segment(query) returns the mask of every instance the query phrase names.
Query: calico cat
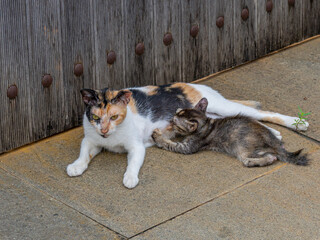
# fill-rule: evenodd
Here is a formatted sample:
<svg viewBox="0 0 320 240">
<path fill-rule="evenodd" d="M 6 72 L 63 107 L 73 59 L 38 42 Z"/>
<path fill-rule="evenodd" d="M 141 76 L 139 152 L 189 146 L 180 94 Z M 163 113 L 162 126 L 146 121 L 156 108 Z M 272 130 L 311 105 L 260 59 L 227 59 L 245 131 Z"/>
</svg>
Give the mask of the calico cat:
<svg viewBox="0 0 320 240">
<path fill-rule="evenodd" d="M 107 88 L 100 90 L 85 89 L 81 90 L 82 97 L 86 107 L 83 119 L 84 132 L 85 136 L 81 144 L 80 157 L 66 168 L 68 176 L 79 176 L 86 170 L 91 160 L 100 152 L 102 148 L 118 153 L 128 152 L 128 165 L 123 180 L 123 184 L 128 188 L 133 188 L 139 183 L 138 174 L 144 160 L 145 152 L 145 148 L 153 145 L 154 143 L 151 137 L 153 130 L 157 128 L 164 129 L 168 125 L 170 120 L 174 115 L 177 108 L 190 108 L 196 105 L 202 97 L 206 97 L 210 102 L 207 109 L 207 115 L 214 118 L 233 116 L 240 114 L 259 120 L 271 121 L 290 128 L 294 128 L 293 124 L 297 118 L 283 115 L 276 113 L 262 111 L 254 108 L 259 107 L 259 103 L 252 101 L 231 101 L 226 99 L 216 91 L 207 86 L 194 84 L 180 83 L 176 83 L 160 86 L 149 86 L 124 89 L 116 91 Z M 307 129 L 308 123 L 304 126 L 299 126 L 301 131 Z M 281 138 L 280 132 L 272 130 L 277 137 Z"/>
<path fill-rule="evenodd" d="M 203 150 L 212 150 L 226 153 L 236 157 L 247 167 L 260 166 L 264 166 L 272 164 L 275 160 L 279 159 L 280 161 L 292 163 L 298 165 L 308 165 L 308 160 L 306 155 L 300 155 L 302 149 L 292 153 L 286 151 L 281 140 L 275 137 L 270 130 L 256 121 L 249 118 L 241 116 L 229 117 L 221 119 L 216 119 L 208 118 L 205 113 L 208 103 L 207 98 L 202 98 L 196 106 L 192 109 L 178 109 L 175 116 L 173 118 L 171 127 L 162 133 L 160 129 L 156 129 L 152 135 L 157 146 L 170 151 L 186 154 L 191 154 Z M 181 142 L 176 142 L 169 139 L 177 135 L 184 137 Z"/>
</svg>

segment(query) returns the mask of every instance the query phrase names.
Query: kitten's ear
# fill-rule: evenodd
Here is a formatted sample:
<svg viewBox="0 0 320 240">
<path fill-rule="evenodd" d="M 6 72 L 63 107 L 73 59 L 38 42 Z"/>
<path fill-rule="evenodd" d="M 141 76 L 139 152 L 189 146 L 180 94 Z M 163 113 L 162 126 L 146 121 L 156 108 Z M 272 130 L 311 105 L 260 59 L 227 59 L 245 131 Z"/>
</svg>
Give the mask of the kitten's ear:
<svg viewBox="0 0 320 240">
<path fill-rule="evenodd" d="M 83 100 L 86 105 L 93 106 L 97 104 L 98 100 L 97 94 L 95 90 L 89 89 L 84 89 L 80 90 L 80 91 L 82 95 Z"/>
<path fill-rule="evenodd" d="M 205 113 L 208 105 L 208 102 L 206 98 L 202 98 L 197 104 L 197 105 L 193 108 L 198 110 Z"/>
<path fill-rule="evenodd" d="M 176 111 L 176 114 L 180 112 L 181 110 L 182 112 L 182 108 L 178 108 Z"/>
<path fill-rule="evenodd" d="M 132 94 L 132 92 L 128 90 L 123 90 L 119 91 L 119 92 L 116 97 L 111 100 L 112 103 L 122 103 L 126 105 L 130 102 L 130 98 Z"/>
</svg>

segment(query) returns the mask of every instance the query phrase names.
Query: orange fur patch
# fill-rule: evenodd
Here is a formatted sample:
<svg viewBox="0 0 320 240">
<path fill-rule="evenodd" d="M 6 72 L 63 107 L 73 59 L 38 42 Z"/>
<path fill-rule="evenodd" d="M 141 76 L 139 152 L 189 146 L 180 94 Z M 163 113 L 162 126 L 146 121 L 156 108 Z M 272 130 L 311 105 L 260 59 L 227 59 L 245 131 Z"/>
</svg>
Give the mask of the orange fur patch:
<svg viewBox="0 0 320 240">
<path fill-rule="evenodd" d="M 106 91 L 105 96 L 105 98 L 109 101 L 110 101 L 114 98 L 116 97 L 119 92 L 120 91 L 108 91 L 110 90 Z"/>
<path fill-rule="evenodd" d="M 196 105 L 202 97 L 202 96 L 199 91 L 194 88 L 191 86 L 185 83 L 175 83 L 170 86 L 173 88 L 181 88 L 187 99 L 189 101 L 193 104 L 191 105 Z"/>
<path fill-rule="evenodd" d="M 150 96 L 157 94 L 159 87 L 158 86 L 154 86 L 150 85 L 145 87 L 147 90 L 146 94 Z"/>
<path fill-rule="evenodd" d="M 246 106 L 253 107 L 253 108 L 257 107 L 257 103 L 256 105 L 257 102 L 248 100 L 230 100 L 233 102 L 241 104 Z"/>
<path fill-rule="evenodd" d="M 265 117 L 261 119 L 264 121 L 265 121 L 278 124 L 285 126 L 285 122 L 281 119 L 278 117 Z"/>
<path fill-rule="evenodd" d="M 132 96 L 130 99 L 130 101 L 128 105 L 132 113 L 137 114 L 138 112 L 136 106 L 135 100 L 134 100 Z"/>
</svg>

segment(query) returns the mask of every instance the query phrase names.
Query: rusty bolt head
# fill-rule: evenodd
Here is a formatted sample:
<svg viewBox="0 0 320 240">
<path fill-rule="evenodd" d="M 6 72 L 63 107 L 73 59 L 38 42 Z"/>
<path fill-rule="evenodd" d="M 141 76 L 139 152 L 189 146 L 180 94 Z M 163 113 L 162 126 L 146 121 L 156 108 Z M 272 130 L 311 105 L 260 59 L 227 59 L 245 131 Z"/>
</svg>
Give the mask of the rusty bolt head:
<svg viewBox="0 0 320 240">
<path fill-rule="evenodd" d="M 46 88 L 50 87 L 50 86 L 52 83 L 53 79 L 51 75 L 49 74 L 47 74 L 43 76 L 42 80 L 42 84 L 44 88 Z"/>
<path fill-rule="evenodd" d="M 290 6 L 292 6 L 292 8 L 295 4 L 295 0 L 288 0 L 289 7 Z"/>
<path fill-rule="evenodd" d="M 270 13 L 271 12 L 273 8 L 273 4 L 272 0 L 268 0 L 266 3 L 266 11 Z"/>
<path fill-rule="evenodd" d="M 135 53 L 140 56 L 141 55 L 143 54 L 145 49 L 144 45 L 145 44 L 141 42 L 137 44 L 135 49 Z"/>
<path fill-rule="evenodd" d="M 18 89 L 16 85 L 14 83 L 12 86 L 11 84 L 7 90 L 7 96 L 9 99 L 13 99 L 17 97 L 18 93 Z"/>
<path fill-rule="evenodd" d="M 80 63 L 76 63 L 78 64 L 75 64 L 74 69 L 74 74 L 78 77 L 82 75 L 84 70 L 83 67 L 84 66 Z"/>
<path fill-rule="evenodd" d="M 241 13 L 241 16 L 242 20 L 246 21 L 247 20 L 249 16 L 249 12 L 247 8 L 244 8 Z"/>
<path fill-rule="evenodd" d="M 190 30 L 190 35 L 194 38 L 198 35 L 199 31 L 199 26 L 197 25 L 193 25 Z"/>
<path fill-rule="evenodd" d="M 114 51 L 110 51 L 107 55 L 107 63 L 109 64 L 113 64 L 116 60 L 116 55 Z"/>
<path fill-rule="evenodd" d="M 173 38 L 171 33 L 167 33 L 164 35 L 163 42 L 166 46 L 169 46 L 172 42 Z"/>
<path fill-rule="evenodd" d="M 216 25 L 218 28 L 222 28 L 224 24 L 224 18 L 225 17 L 221 16 L 219 17 L 218 17 L 216 21 Z"/>
</svg>

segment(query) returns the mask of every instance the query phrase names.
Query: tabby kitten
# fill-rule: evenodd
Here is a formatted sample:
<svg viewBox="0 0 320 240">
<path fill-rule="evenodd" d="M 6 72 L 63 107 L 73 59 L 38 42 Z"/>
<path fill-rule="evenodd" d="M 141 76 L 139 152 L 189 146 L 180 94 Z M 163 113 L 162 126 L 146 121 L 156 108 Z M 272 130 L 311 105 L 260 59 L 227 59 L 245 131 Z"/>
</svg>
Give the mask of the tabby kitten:
<svg viewBox="0 0 320 240">
<path fill-rule="evenodd" d="M 269 129 L 252 119 L 243 116 L 229 117 L 221 119 L 215 119 L 209 118 L 205 115 L 208 102 L 206 98 L 202 98 L 196 106 L 192 109 L 178 109 L 172 121 L 171 127 L 162 133 L 158 128 L 154 131 L 152 136 L 157 146 L 161 147 L 167 150 L 185 154 L 191 154 L 201 150 L 212 150 L 226 153 L 236 157 L 247 167 L 260 166 L 264 166 L 272 164 L 275 160 L 292 163 L 298 165 L 308 165 L 308 160 L 306 155 L 300 155 L 302 149 L 295 152 L 289 152 L 284 149 L 282 141 L 275 137 Z M 169 139 L 176 134 L 185 137 L 181 142 L 176 142 Z"/>
</svg>

